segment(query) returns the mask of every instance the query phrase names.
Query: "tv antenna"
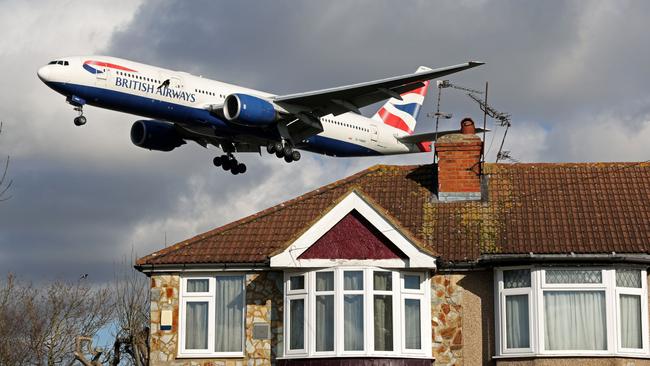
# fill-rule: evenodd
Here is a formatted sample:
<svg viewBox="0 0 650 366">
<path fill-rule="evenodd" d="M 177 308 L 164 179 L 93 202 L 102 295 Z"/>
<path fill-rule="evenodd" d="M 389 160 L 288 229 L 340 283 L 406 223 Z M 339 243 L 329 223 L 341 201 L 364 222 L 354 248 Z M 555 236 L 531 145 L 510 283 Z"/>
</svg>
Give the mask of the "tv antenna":
<svg viewBox="0 0 650 366">
<path fill-rule="evenodd" d="M 488 116 L 495 119 L 500 126 L 505 128 L 504 134 L 497 154 L 495 164 L 500 160 L 510 160 L 514 162 L 520 162 L 513 158 L 510 151 L 503 151 L 503 148 L 508 131 L 511 126 L 511 115 L 508 113 L 500 112 L 493 107 L 487 104 L 487 95 L 488 85 L 486 81 L 486 99 L 484 100 L 475 95 L 475 93 L 466 93 L 469 97 L 479 104 L 479 108 L 484 112 L 484 125 L 485 127 L 487 115 Z M 484 133 L 484 142 L 485 140 L 485 131 Z"/>
</svg>

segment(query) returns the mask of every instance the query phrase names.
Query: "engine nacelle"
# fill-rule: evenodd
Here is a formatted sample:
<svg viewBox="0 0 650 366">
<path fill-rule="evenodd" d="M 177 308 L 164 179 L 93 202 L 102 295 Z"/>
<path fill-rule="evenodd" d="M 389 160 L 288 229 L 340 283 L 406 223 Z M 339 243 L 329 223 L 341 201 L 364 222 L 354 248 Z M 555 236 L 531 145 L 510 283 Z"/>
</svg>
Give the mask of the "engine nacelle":
<svg viewBox="0 0 650 366">
<path fill-rule="evenodd" d="M 154 120 L 139 120 L 132 125 L 130 134 L 131 140 L 136 146 L 151 150 L 166 151 L 170 151 L 186 143 L 183 139 L 177 132 L 173 124 Z"/>
<path fill-rule="evenodd" d="M 278 114 L 271 103 L 263 99 L 254 96 L 243 94 L 231 94 L 225 99 L 224 106 L 224 116 L 230 121 L 236 122 L 253 126 L 267 125 L 275 122 L 278 118 Z"/>
</svg>

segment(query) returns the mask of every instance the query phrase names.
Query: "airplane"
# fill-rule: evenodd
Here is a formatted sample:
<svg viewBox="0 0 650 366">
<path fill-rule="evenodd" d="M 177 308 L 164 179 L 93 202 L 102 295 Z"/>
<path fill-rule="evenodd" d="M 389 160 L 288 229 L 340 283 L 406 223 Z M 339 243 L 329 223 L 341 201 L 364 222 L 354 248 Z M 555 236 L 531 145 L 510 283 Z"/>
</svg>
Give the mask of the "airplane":
<svg viewBox="0 0 650 366">
<path fill-rule="evenodd" d="M 478 66 L 484 63 L 473 61 L 436 69 L 420 66 L 415 73 L 344 86 L 286 95 L 277 95 L 171 70 L 108 56 L 81 56 L 55 59 L 39 69 L 36 74 L 47 86 L 64 96 L 79 114 L 74 119 L 74 125 L 81 126 L 88 122 L 83 113 L 85 104 L 149 118 L 134 122 L 130 131 L 131 140 L 136 146 L 150 150 L 171 151 L 191 140 L 206 148 L 209 144 L 221 149 L 225 153 L 212 159 L 214 164 L 235 175 L 246 172 L 246 165 L 235 158 L 235 153 L 255 152 L 261 154 L 262 148 L 288 162 L 300 160 L 300 150 L 332 156 L 344 157 L 403 154 L 431 151 L 431 141 L 440 136 L 459 131 L 446 131 L 413 135 L 418 114 L 427 92 L 430 80 Z M 389 99 L 371 118 L 363 116 L 358 109 Z"/>
</svg>

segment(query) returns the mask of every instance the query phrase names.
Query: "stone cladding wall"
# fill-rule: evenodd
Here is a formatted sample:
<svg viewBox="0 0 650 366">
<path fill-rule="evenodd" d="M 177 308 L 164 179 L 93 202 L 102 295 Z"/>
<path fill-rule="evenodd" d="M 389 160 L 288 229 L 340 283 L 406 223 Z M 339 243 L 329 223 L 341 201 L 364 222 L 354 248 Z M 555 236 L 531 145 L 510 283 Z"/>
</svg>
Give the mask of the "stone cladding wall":
<svg viewBox="0 0 650 366">
<path fill-rule="evenodd" d="M 432 353 L 435 360 L 435 365 L 459 365 L 463 364 L 463 334 L 462 329 L 463 309 L 462 300 L 463 294 L 462 287 L 457 284 L 464 276 L 452 274 L 437 274 L 432 277 L 431 284 L 432 338 Z"/>
<path fill-rule="evenodd" d="M 268 271 L 246 274 L 246 312 L 244 357 L 216 359 L 177 358 L 178 344 L 180 275 L 176 274 L 152 274 L 150 291 L 151 301 L 150 366 L 267 366 L 281 354 L 283 345 L 282 335 L 283 331 L 283 307 L 282 272 Z M 271 339 L 253 339 L 253 323 L 268 323 L 271 331 Z M 170 331 L 160 331 L 161 310 L 172 310 L 173 325 Z"/>
</svg>

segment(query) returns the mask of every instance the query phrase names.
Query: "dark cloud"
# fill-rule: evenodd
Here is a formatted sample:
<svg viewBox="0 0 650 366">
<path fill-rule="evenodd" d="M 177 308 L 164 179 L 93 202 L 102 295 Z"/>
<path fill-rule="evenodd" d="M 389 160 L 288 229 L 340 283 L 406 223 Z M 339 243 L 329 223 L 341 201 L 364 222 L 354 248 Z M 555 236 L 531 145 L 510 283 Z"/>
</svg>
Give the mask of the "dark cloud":
<svg viewBox="0 0 650 366">
<path fill-rule="evenodd" d="M 98 52 L 122 57 L 280 94 L 342 85 L 410 72 L 420 65 L 443 66 L 475 59 L 486 61 L 487 65 L 450 77 L 458 85 L 481 88 L 486 80 L 490 81 L 490 102 L 498 108 L 513 114 L 513 127 L 505 148 L 524 161 L 607 160 L 639 160 L 649 158 L 642 138 L 650 136 L 648 92 L 650 53 L 644 31 L 650 2 L 407 1 L 302 2 L 280 0 L 269 4 L 251 1 L 149 1 L 141 5 L 126 26 L 102 30 L 112 33 L 108 46 Z M 376 163 L 428 163 L 432 156 L 423 155 L 369 159 L 332 159 L 306 154 L 303 160 L 290 166 L 270 156 L 242 155 L 250 170 L 244 177 L 234 177 L 209 165 L 216 152 L 189 145 L 169 154 L 150 152 L 133 147 L 128 140 L 128 125 L 139 117 L 90 110 L 91 124 L 80 130 L 60 123 L 73 114 L 37 82 L 31 69 L 28 76 L 15 80 L 20 92 L 3 98 L 4 118 L 19 120 L 0 138 L 17 152 L 11 170 L 15 183 L 12 200 L 0 204 L 0 268 L 37 277 L 51 275 L 74 277 L 87 272 L 97 281 L 111 277 L 114 264 L 133 251 L 144 255 L 165 245 L 165 233 L 170 244 L 284 200 Z M 480 120 L 480 111 L 460 91 L 444 90 L 443 111 L 455 113 L 454 119 L 443 123 L 442 128 L 456 128 L 459 117 L 470 115 Z M 503 129 L 487 138 L 494 156 Z M 417 131 L 432 130 L 432 121 L 421 115 Z M 434 97 L 428 97 L 424 111 L 434 109 Z M 51 102 L 46 111 L 32 106 Z M 608 151 L 601 146 L 609 141 L 616 145 Z M 28 49 L 11 57 L 33 54 Z"/>
</svg>

